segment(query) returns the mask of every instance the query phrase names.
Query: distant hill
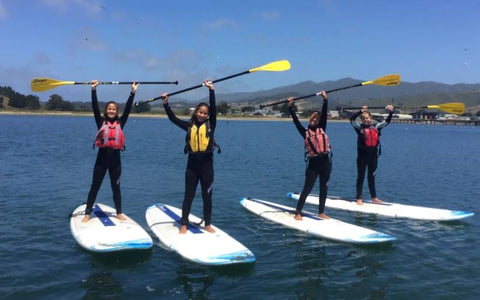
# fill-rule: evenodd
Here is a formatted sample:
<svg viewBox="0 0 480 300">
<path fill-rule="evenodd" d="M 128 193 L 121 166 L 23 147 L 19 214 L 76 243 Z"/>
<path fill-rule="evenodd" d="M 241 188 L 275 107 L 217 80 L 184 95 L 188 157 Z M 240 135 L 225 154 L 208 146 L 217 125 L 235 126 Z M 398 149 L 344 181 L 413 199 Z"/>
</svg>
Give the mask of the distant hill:
<svg viewBox="0 0 480 300">
<path fill-rule="evenodd" d="M 449 102 L 464 102 L 468 112 L 477 113 L 480 109 L 480 84 L 445 84 L 436 82 L 426 81 L 417 83 L 403 82 L 396 86 L 387 87 L 375 85 L 369 85 L 338 91 L 329 95 L 329 108 L 334 109 L 338 106 L 359 106 L 363 105 L 374 106 L 381 106 L 392 104 L 397 107 L 406 106 L 422 106 L 438 104 Z M 286 99 L 291 96 L 295 97 L 313 94 L 321 90 L 330 90 L 353 85 L 366 81 L 349 78 L 344 78 L 338 80 L 321 82 L 305 81 L 294 84 L 256 92 L 222 93 L 217 92 L 217 102 L 227 101 L 232 107 L 241 107 L 250 106 L 258 108 L 260 104 Z M 0 87 L 0 103 L 4 108 L 12 102 L 11 95 L 16 95 L 20 98 L 28 99 L 23 95 L 17 93 L 9 87 Z M 319 108 L 321 104 L 320 97 L 314 97 L 297 102 L 297 106 L 303 109 Z M 188 106 L 194 102 L 181 98 L 175 98 L 175 104 Z M 76 101 L 75 106 L 81 110 L 90 110 L 90 105 Z M 152 110 L 163 111 L 161 101 L 151 103 Z M 29 100 L 37 96 L 28 95 Z M 209 101 L 206 97 L 199 101 Z"/>
<path fill-rule="evenodd" d="M 420 82 L 416 83 L 402 82 L 397 86 L 386 87 L 375 85 L 369 85 L 358 87 L 336 92 L 329 95 L 331 101 L 329 106 L 333 108 L 338 105 L 349 106 L 369 105 L 371 106 L 384 105 L 392 103 L 396 106 L 411 105 L 421 106 L 451 102 L 464 102 L 468 109 L 478 109 L 480 105 L 480 84 L 446 84 L 434 82 Z M 335 81 L 326 81 L 318 83 L 311 81 L 305 81 L 292 85 L 284 86 L 267 90 L 252 92 L 233 93 L 227 94 L 217 93 L 217 101 L 224 101 L 242 106 L 257 106 L 261 104 L 288 98 L 290 96 L 300 96 L 312 94 L 322 90 L 329 90 L 356 84 L 366 81 L 349 78 L 345 78 Z M 302 106 L 315 106 L 320 102 L 316 96 L 302 101 Z"/>
</svg>

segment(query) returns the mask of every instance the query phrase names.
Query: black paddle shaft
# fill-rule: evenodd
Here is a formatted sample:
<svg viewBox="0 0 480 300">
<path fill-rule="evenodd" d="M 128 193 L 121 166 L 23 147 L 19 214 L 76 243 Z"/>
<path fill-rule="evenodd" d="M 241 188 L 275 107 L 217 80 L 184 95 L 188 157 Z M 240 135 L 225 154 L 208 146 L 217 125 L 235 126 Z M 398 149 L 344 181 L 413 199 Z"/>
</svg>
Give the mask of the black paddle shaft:
<svg viewBox="0 0 480 300">
<path fill-rule="evenodd" d="M 147 81 L 149 82 L 141 81 L 140 80 L 139 84 L 173 84 L 178 85 L 178 81 L 161 81 L 155 82 Z M 114 84 L 112 85 L 119 84 L 131 84 L 134 82 L 132 81 L 112 81 L 108 82 L 104 81 L 103 82 L 99 82 L 99 84 Z M 91 82 L 75 82 L 75 84 L 91 84 Z"/>
<path fill-rule="evenodd" d="M 360 83 L 355 85 L 339 88 L 338 88 L 326 91 L 327 94 L 330 93 L 334 92 L 351 88 L 356 87 L 362 86 L 362 83 Z M 288 99 L 286 100 L 282 100 L 277 102 L 264 105 L 260 105 L 260 109 L 265 108 L 263 107 L 271 106 L 287 102 L 288 100 Z M 298 98 L 293 98 L 293 101 L 295 101 L 307 98 L 313 97 L 318 95 L 318 93 L 314 93 L 309 95 L 297 97 Z"/>
<path fill-rule="evenodd" d="M 169 96 L 169 97 L 175 95 L 192 90 L 193 90 L 201 87 L 205 85 L 203 83 L 198 85 L 194 86 L 181 90 L 166 94 Z M 248 71 L 241 72 L 236 74 L 225 77 L 218 79 L 212 81 L 212 83 L 216 83 L 219 82 L 236 77 L 250 73 L 249 69 Z M 137 102 L 136 105 L 138 105 L 158 100 L 164 98 L 161 96 L 153 98 L 152 98 L 142 102 Z"/>
</svg>

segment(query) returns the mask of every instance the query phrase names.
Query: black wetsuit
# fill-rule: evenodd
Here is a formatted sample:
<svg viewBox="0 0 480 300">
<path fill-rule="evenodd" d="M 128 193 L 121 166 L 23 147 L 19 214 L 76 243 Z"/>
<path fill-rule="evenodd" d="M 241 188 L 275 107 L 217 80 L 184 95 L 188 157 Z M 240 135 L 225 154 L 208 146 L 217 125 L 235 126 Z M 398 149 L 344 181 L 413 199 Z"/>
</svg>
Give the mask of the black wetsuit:
<svg viewBox="0 0 480 300">
<path fill-rule="evenodd" d="M 306 198 L 310 193 L 315 183 L 317 176 L 319 177 L 319 187 L 320 191 L 319 196 L 319 206 L 318 210 L 319 214 L 324 213 L 325 205 L 327 194 L 328 183 L 330 176 L 332 166 L 331 163 L 331 158 L 329 154 L 319 154 L 318 156 L 312 157 L 308 157 L 308 165 L 305 172 L 305 183 L 296 207 L 296 214 L 300 214 L 304 205 Z M 292 107 L 289 108 L 294 124 L 301 135 L 305 140 L 307 128 L 306 130 L 299 121 Z M 327 101 L 324 99 L 319 125 L 317 125 L 325 131 L 327 122 Z M 309 127 L 310 129 L 315 131 L 317 127 Z"/>
<path fill-rule="evenodd" d="M 203 213 L 205 226 L 211 225 L 212 203 L 212 196 L 214 179 L 213 160 L 213 151 L 203 152 L 188 153 L 188 160 L 185 175 L 185 192 L 182 207 L 182 212 L 181 225 L 187 225 L 192 204 L 196 191 L 198 183 L 200 180 L 203 202 Z M 214 137 L 214 133 L 216 125 L 216 112 L 215 95 L 214 90 L 209 90 L 209 118 L 206 122 L 210 122 L 211 133 L 210 138 L 213 143 Z M 168 117 L 172 122 L 187 132 L 191 124 L 188 122 L 177 118 L 167 103 L 164 107 Z M 196 123 L 195 125 L 199 126 L 203 123 Z"/>
<path fill-rule="evenodd" d="M 103 180 L 108 169 L 113 194 L 113 198 L 117 214 L 122 213 L 120 183 L 120 179 L 122 168 L 121 164 L 120 149 L 115 149 L 108 147 L 103 148 L 99 148 L 93 171 L 93 178 L 90 190 L 88 195 L 85 213 L 90 214 L 91 212 Z M 98 129 L 102 127 L 105 121 L 105 119 L 101 116 L 98 104 L 96 90 L 92 90 L 92 107 L 95 119 Z M 122 115 L 118 120 L 122 129 L 127 121 L 135 95 L 134 93 L 131 93 L 126 103 L 124 111 Z M 116 121 L 107 119 L 108 122 Z"/>
<path fill-rule="evenodd" d="M 360 116 L 362 112 L 360 111 L 350 116 L 350 121 L 357 134 L 357 170 L 356 193 L 356 199 L 362 199 L 363 181 L 364 183 L 365 172 L 368 166 L 368 176 L 367 174 L 369 190 L 372 198 L 377 198 L 375 183 L 375 178 L 378 161 L 379 149 L 380 141 L 376 147 L 366 147 L 362 133 L 362 129 L 369 127 L 362 124 L 362 123 L 355 123 L 356 118 Z M 378 131 L 380 136 L 380 131 L 390 123 L 392 118 L 392 113 L 391 111 L 385 120 L 374 125 L 372 124 Z"/>
</svg>

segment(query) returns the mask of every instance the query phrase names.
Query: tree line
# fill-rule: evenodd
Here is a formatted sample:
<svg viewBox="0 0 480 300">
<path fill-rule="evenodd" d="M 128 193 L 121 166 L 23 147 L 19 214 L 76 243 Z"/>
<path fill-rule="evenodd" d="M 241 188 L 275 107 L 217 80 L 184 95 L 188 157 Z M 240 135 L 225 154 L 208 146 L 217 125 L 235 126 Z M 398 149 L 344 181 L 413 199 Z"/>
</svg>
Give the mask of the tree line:
<svg viewBox="0 0 480 300">
<path fill-rule="evenodd" d="M 10 87 L 6 86 L 0 86 L 0 107 L 4 108 L 4 107 L 8 106 L 18 108 L 22 108 L 26 109 L 37 110 L 41 108 L 39 97 L 34 95 L 28 95 L 26 96 L 17 92 Z"/>
<path fill-rule="evenodd" d="M 40 102 L 39 97 L 34 95 L 24 95 L 17 92 L 8 86 L 0 86 L 0 109 L 11 107 L 19 109 L 36 110 L 44 109 L 50 111 L 64 111 L 91 112 L 91 107 L 90 102 L 73 102 L 63 99 L 62 95 L 54 94 L 50 95 L 49 100 L 44 103 Z M 185 115 L 190 115 L 192 104 L 187 102 L 177 102 L 174 110 L 178 113 Z M 231 105 L 225 101 L 220 101 L 217 105 L 217 111 L 219 114 L 226 115 L 230 113 L 232 109 Z M 149 103 L 143 103 L 137 106 L 133 106 L 132 111 L 138 113 L 142 113 L 151 112 L 152 108 Z M 272 107 L 284 117 L 289 117 L 289 112 L 288 107 L 285 103 Z M 314 111 L 319 108 L 306 105 L 299 114 L 303 117 L 309 116 Z M 253 113 L 257 109 L 250 105 L 240 107 L 242 113 Z M 463 115 L 480 116 L 480 110 L 475 113 L 468 112 Z M 123 110 L 125 104 L 119 103 L 119 109 Z M 106 103 L 100 102 L 100 107 L 103 107 Z"/>
<path fill-rule="evenodd" d="M 90 102 L 74 102 L 63 99 L 62 95 L 54 94 L 50 95 L 49 100 L 45 103 L 41 103 L 39 97 L 34 95 L 24 95 L 17 92 L 8 86 L 0 86 L 0 109 L 10 107 L 21 109 L 34 110 L 44 109 L 50 111 L 70 111 L 87 112 L 92 110 Z M 146 112 L 150 112 L 152 107 L 149 103 L 144 103 L 132 107 L 133 112 L 139 113 Z M 230 108 L 226 101 L 221 101 L 217 106 L 217 112 L 223 114 L 227 114 Z M 188 115 L 191 113 L 190 109 L 191 103 L 181 103 L 176 111 Z M 123 110 L 125 104 L 121 103 L 119 105 L 119 109 Z M 99 106 L 102 107 L 107 103 L 99 102 Z"/>
</svg>

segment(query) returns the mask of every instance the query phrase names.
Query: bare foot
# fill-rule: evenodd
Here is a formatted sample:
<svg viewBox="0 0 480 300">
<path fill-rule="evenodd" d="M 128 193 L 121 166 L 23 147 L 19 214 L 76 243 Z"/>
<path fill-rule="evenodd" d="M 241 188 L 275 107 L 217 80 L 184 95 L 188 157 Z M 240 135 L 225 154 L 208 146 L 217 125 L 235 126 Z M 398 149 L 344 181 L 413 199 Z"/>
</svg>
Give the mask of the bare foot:
<svg viewBox="0 0 480 300">
<path fill-rule="evenodd" d="M 331 218 L 324 213 L 322 213 L 318 215 L 320 218 L 325 219 L 329 219 Z"/>
<path fill-rule="evenodd" d="M 87 223 L 89 221 L 90 217 L 89 213 L 88 215 L 87 213 L 82 220 L 81 222 L 83 223 Z"/>
<path fill-rule="evenodd" d="M 187 230 L 187 226 L 186 225 L 182 225 L 181 227 L 180 225 L 179 233 L 182 234 L 186 234 Z"/>
<path fill-rule="evenodd" d="M 372 202 L 380 204 L 383 204 L 384 202 L 378 198 L 376 197 L 374 198 L 372 198 Z"/>
<path fill-rule="evenodd" d="M 295 214 L 294 219 L 298 221 L 302 221 L 303 219 L 301 215 L 302 214 Z"/>
<path fill-rule="evenodd" d="M 356 201 L 358 205 L 363 205 L 363 203 L 362 199 L 357 199 Z"/>
<path fill-rule="evenodd" d="M 215 230 L 210 226 L 212 225 L 207 225 L 206 227 L 205 225 L 205 230 L 211 233 L 215 233 Z"/>
<path fill-rule="evenodd" d="M 127 219 L 124 215 L 120 213 L 121 214 L 117 214 L 117 218 L 122 221 L 127 221 Z"/>
</svg>

